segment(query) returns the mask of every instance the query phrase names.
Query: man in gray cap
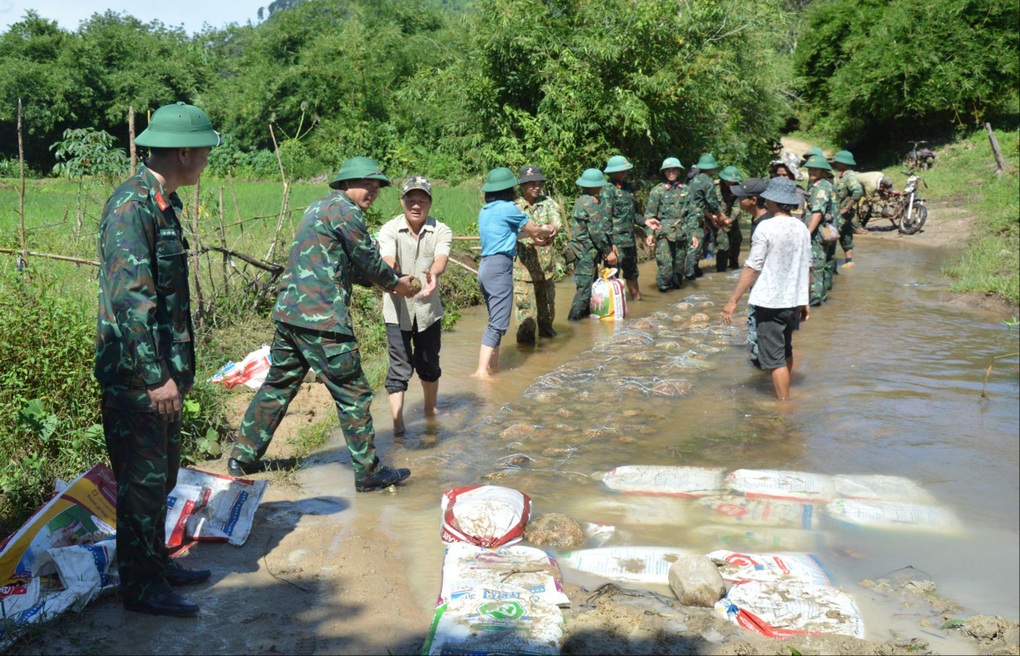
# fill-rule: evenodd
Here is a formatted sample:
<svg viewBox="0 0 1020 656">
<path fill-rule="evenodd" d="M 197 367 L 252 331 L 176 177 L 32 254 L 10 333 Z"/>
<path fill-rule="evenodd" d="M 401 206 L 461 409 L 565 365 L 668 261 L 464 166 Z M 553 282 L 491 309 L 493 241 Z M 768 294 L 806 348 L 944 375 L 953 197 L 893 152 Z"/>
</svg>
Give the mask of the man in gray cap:
<svg viewBox="0 0 1020 656">
<path fill-rule="evenodd" d="M 429 214 L 432 202 L 430 182 L 424 176 L 411 176 L 404 181 L 401 190 L 402 213 L 383 225 L 378 236 L 379 251 L 384 261 L 396 271 L 410 274 L 424 282 L 421 292 L 410 298 L 388 293 L 382 294 L 383 310 L 390 364 L 384 385 L 388 393 L 395 436 L 406 431 L 403 416 L 404 398 L 412 372 L 417 372 L 423 391 L 425 417 L 432 417 L 438 413 L 437 401 L 439 380 L 441 375 L 440 360 L 443 308 L 437 288 L 438 279 L 445 271 L 451 250 L 453 234 L 450 228 Z"/>
<path fill-rule="evenodd" d="M 513 270 L 513 279 L 515 314 L 518 323 L 517 338 L 518 343 L 533 344 L 536 340 L 536 334 L 545 337 L 553 337 L 557 334 L 553 327 L 555 315 L 555 251 L 552 245 L 540 246 L 531 241 L 522 241 L 518 243 L 517 256 Z M 520 194 L 516 200 L 517 207 L 537 225 L 553 225 L 558 232 L 563 226 L 561 212 L 556 202 L 543 194 L 543 188 L 546 180 L 540 167 L 530 165 L 520 168 L 518 179 Z"/>
<path fill-rule="evenodd" d="M 770 372 L 776 398 L 781 401 L 789 400 L 790 378 L 793 366 L 792 334 L 801 322 L 809 319 L 809 295 L 811 252 L 811 238 L 806 225 L 789 215 L 799 202 L 794 182 L 784 178 L 773 178 L 762 195 L 771 218 L 759 224 L 752 238 L 751 248 L 735 290 L 723 309 L 722 321 L 729 326 L 738 302 L 747 290 L 751 289 L 749 303 L 755 315 L 761 367 Z"/>
<path fill-rule="evenodd" d="M 768 212 L 765 199 L 760 196 L 767 189 L 768 181 L 760 178 L 749 178 L 737 185 L 733 185 L 731 189 L 737 198 L 740 209 L 751 216 L 751 225 L 749 238 L 753 239 L 754 232 L 760 224 L 771 216 Z M 754 367 L 761 368 L 757 338 L 757 331 L 753 308 L 749 307 L 748 312 L 748 330 L 747 341 L 750 346 L 750 359 Z"/>
</svg>

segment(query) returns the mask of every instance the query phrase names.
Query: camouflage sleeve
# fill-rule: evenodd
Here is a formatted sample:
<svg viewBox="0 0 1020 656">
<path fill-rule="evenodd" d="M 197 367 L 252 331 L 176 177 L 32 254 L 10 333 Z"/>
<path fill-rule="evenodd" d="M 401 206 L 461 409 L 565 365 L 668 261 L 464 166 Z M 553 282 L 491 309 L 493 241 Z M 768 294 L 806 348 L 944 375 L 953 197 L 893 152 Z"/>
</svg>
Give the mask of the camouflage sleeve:
<svg viewBox="0 0 1020 656">
<path fill-rule="evenodd" d="M 656 186 L 650 192 L 644 215 L 644 219 L 655 218 L 662 219 L 658 215 L 661 198 L 663 194 L 662 187 Z"/>
<path fill-rule="evenodd" d="M 713 186 L 697 178 L 693 194 L 695 200 L 700 208 L 714 214 L 718 213 L 720 209 L 718 196 Z"/>
<path fill-rule="evenodd" d="M 860 200 L 864 195 L 864 189 L 856 175 L 853 175 L 849 182 L 849 193 L 855 202 Z"/>
<path fill-rule="evenodd" d="M 387 290 L 393 289 L 398 283 L 398 277 L 396 273 L 383 259 L 378 249 L 373 243 L 361 212 L 357 210 L 345 221 L 340 223 L 341 227 L 338 237 L 344 241 L 353 264 L 362 277 L 378 285 Z"/>
<path fill-rule="evenodd" d="M 829 205 L 830 199 L 823 188 L 819 187 L 811 191 L 807 206 L 807 210 L 809 214 L 820 213 L 824 215 L 829 209 Z"/>
<path fill-rule="evenodd" d="M 134 372 L 149 386 L 157 385 L 170 377 L 168 367 L 160 358 L 156 283 L 153 271 L 157 265 L 155 249 L 155 231 L 145 207 L 138 200 L 131 200 L 116 207 L 103 218 L 99 241 L 102 275 L 107 282 L 104 291 L 107 296 L 106 302 L 112 310 L 125 351 L 132 355 Z"/>
</svg>

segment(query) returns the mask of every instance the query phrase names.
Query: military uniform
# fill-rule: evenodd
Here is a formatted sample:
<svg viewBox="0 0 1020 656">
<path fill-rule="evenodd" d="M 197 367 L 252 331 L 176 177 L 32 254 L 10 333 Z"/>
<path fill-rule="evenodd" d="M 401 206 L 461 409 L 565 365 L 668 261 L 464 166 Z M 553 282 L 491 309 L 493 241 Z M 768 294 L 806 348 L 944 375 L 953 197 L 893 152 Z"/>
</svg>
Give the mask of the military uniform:
<svg viewBox="0 0 1020 656">
<path fill-rule="evenodd" d="M 724 261 L 728 263 L 729 268 L 735 269 L 739 267 L 739 255 L 743 238 L 739 220 L 741 212 L 737 197 L 729 191 L 729 183 L 725 181 L 719 181 L 722 211 L 731 220 L 731 224 L 726 230 L 727 248 L 725 249 L 727 256 Z M 718 254 L 717 262 L 721 261 Z"/>
<path fill-rule="evenodd" d="M 369 409 L 374 394 L 363 372 L 350 314 L 352 283 L 366 281 L 390 290 L 397 286 L 399 276 L 383 260 L 368 231 L 362 211 L 341 191 L 335 191 L 309 205 L 297 230 L 273 315 L 276 331 L 271 351 L 271 366 L 265 382 L 254 396 L 245 415 L 231 457 L 244 464 L 250 464 L 262 457 L 309 369 L 314 370 L 334 398 L 345 440 L 352 457 L 356 481 L 374 473 L 381 467 L 374 445 L 374 429 Z"/>
<path fill-rule="evenodd" d="M 154 174 L 143 163 L 137 174 L 118 187 L 104 207 L 99 230 L 99 313 L 94 374 L 102 388 L 102 413 L 106 444 L 118 485 L 117 556 L 124 602 L 137 603 L 155 594 L 175 567 L 170 560 L 165 543 L 167 496 L 176 484 L 181 450 L 180 421 L 165 422 L 153 409 L 146 389 L 172 378 L 180 391 L 190 389 L 194 379 L 195 360 L 188 280 L 187 244 L 178 215 L 183 206 L 176 193 L 166 194 Z"/>
<path fill-rule="evenodd" d="M 650 218 L 658 219 L 663 226 L 656 232 L 655 251 L 657 266 L 656 285 L 660 291 L 681 287 L 685 277 L 686 261 L 691 240 L 700 225 L 691 211 L 691 198 L 687 188 L 678 182 L 657 184 L 650 192 L 645 215 L 646 220 Z"/>
<path fill-rule="evenodd" d="M 643 225 L 644 221 L 643 216 L 638 215 L 633 191 L 627 182 L 610 182 L 603 189 L 602 202 L 611 222 L 611 243 L 617 247 L 619 260 L 618 267 L 624 280 L 635 280 L 639 277 L 637 248 L 634 233 L 635 225 Z"/>
<path fill-rule="evenodd" d="M 513 277 L 515 312 L 519 326 L 525 326 L 528 319 L 534 320 L 541 334 L 550 334 L 555 316 L 555 284 L 554 279 L 556 264 L 553 246 L 538 246 L 529 242 L 519 242 L 517 248 L 517 258 L 514 264 Z M 554 200 L 540 195 L 532 206 L 523 197 L 516 200 L 517 207 L 537 225 L 552 224 L 559 230 L 563 227 L 560 212 Z"/>
<path fill-rule="evenodd" d="M 576 289 L 568 318 L 573 321 L 579 320 L 590 314 L 591 287 L 595 280 L 598 272 L 598 266 L 604 257 L 612 252 L 612 244 L 609 237 L 611 225 L 610 219 L 598 197 L 583 193 L 575 203 L 571 218 L 572 235 L 571 244 L 578 255 L 575 265 L 575 273 L 574 278 Z"/>
<path fill-rule="evenodd" d="M 832 279 L 835 263 L 834 258 L 835 244 L 823 245 L 820 234 L 820 228 L 823 223 L 832 223 L 838 215 L 838 209 L 832 184 L 828 179 L 822 178 L 809 187 L 807 207 L 805 211 L 805 223 L 810 224 L 810 216 L 815 213 L 822 213 L 822 219 L 818 226 L 812 233 L 812 248 L 810 305 L 818 305 L 827 300 L 827 293 L 832 287 Z"/>
<path fill-rule="evenodd" d="M 837 174 L 834 188 L 839 209 L 839 218 L 836 224 L 840 234 L 839 244 L 844 252 L 854 250 L 854 242 L 853 238 L 855 230 L 854 220 L 859 202 L 864 195 L 864 190 L 854 170 L 847 169 Z"/>
<path fill-rule="evenodd" d="M 698 219 L 698 226 L 704 226 L 704 238 L 698 248 L 689 250 L 686 271 L 688 280 L 694 278 L 701 258 L 707 251 L 708 242 L 712 235 L 712 228 L 710 220 L 705 216 L 706 212 L 712 215 L 718 214 L 721 206 L 716 184 L 708 174 L 701 172 L 687 185 L 691 198 L 691 214 Z"/>
</svg>

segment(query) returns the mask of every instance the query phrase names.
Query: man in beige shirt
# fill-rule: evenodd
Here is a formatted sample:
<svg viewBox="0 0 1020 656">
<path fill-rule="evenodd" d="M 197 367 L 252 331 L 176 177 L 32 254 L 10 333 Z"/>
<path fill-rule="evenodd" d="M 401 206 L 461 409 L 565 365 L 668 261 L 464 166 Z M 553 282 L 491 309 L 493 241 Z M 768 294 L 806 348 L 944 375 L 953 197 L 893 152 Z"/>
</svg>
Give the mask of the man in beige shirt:
<svg viewBox="0 0 1020 656">
<path fill-rule="evenodd" d="M 439 359 L 443 310 L 437 286 L 438 279 L 446 270 L 452 243 L 452 232 L 448 226 L 429 215 L 432 201 L 430 183 L 424 176 L 411 176 L 403 182 L 401 201 L 404 213 L 392 219 L 381 228 L 378 241 L 383 260 L 403 275 L 411 274 L 423 281 L 422 292 L 408 299 L 391 294 L 382 295 L 390 365 L 385 382 L 396 436 L 406 432 L 403 417 L 404 394 L 413 371 L 417 373 L 423 387 L 425 416 L 437 415 L 438 380 L 441 374 Z"/>
</svg>

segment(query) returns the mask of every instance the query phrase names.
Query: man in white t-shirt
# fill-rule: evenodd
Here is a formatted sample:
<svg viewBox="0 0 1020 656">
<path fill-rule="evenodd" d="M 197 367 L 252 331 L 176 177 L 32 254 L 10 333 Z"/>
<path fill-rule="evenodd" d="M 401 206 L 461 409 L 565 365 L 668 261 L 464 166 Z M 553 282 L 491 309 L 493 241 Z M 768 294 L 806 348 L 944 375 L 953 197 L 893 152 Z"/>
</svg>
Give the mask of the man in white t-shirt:
<svg viewBox="0 0 1020 656">
<path fill-rule="evenodd" d="M 424 282 L 421 292 L 409 299 L 389 294 L 382 296 L 390 365 L 384 385 L 388 393 L 395 436 L 405 433 L 403 414 L 404 396 L 412 373 L 416 371 L 423 388 L 425 417 L 437 415 L 438 380 L 441 374 L 439 359 L 442 326 L 443 308 L 437 288 L 438 278 L 445 272 L 452 244 L 452 232 L 448 226 L 429 215 L 432 201 L 430 183 L 424 176 L 412 176 L 405 180 L 402 187 L 401 204 L 405 212 L 383 225 L 379 234 L 379 249 L 384 261 L 403 275 L 412 274 Z"/>
<path fill-rule="evenodd" d="M 753 286 L 748 302 L 754 313 L 758 336 L 759 358 L 762 369 L 769 370 L 777 399 L 781 401 L 790 399 L 790 379 L 793 366 L 792 333 L 799 328 L 799 323 L 809 319 L 809 300 L 811 245 L 810 235 L 804 223 L 790 215 L 800 202 L 794 181 L 778 176 L 770 180 L 766 189 L 761 195 L 772 217 L 758 226 L 753 235 L 751 248 L 735 290 L 722 311 L 722 320 L 727 325 L 731 324 L 732 315 L 744 293 Z"/>
</svg>

